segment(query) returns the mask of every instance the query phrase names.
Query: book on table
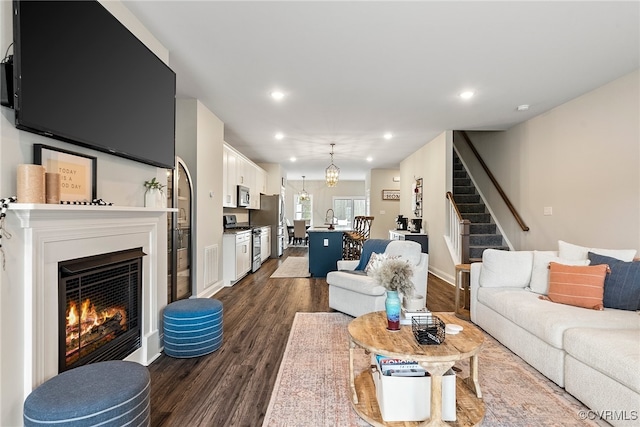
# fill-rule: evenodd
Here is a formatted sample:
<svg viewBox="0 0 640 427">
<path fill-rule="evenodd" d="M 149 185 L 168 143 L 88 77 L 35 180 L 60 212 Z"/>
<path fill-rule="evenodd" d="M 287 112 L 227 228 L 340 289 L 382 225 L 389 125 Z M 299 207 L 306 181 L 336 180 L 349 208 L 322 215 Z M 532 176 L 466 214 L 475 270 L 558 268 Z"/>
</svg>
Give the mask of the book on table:
<svg viewBox="0 0 640 427">
<path fill-rule="evenodd" d="M 419 365 L 417 361 L 385 357 L 387 356 L 376 355 L 376 362 L 380 371 L 383 375 L 404 376 L 425 376 L 426 372 L 424 368 Z M 393 370 L 395 374 L 391 373 Z"/>
</svg>

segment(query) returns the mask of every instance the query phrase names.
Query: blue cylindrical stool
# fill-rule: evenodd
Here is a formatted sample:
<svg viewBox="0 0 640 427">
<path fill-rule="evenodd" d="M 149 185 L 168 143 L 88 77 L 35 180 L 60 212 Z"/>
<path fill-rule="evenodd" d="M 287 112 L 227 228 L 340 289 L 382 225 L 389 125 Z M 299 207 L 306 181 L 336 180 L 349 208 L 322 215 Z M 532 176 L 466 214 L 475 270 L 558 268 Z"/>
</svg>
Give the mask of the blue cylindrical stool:
<svg viewBox="0 0 640 427">
<path fill-rule="evenodd" d="M 150 376 L 147 368 L 135 362 L 121 361 L 105 361 L 82 366 L 64 372 L 48 380 L 34 390 L 24 402 L 24 423 L 26 427 L 59 426 L 72 427 L 99 426 L 112 427 L 130 425 L 150 426 Z"/>
<path fill-rule="evenodd" d="M 163 313 L 164 327 L 164 351 L 166 355 L 177 358 L 188 358 L 201 356 L 215 351 L 222 345 L 223 337 L 223 307 L 220 301 L 208 298 L 196 298 L 177 301 L 167 305 Z"/>
</svg>

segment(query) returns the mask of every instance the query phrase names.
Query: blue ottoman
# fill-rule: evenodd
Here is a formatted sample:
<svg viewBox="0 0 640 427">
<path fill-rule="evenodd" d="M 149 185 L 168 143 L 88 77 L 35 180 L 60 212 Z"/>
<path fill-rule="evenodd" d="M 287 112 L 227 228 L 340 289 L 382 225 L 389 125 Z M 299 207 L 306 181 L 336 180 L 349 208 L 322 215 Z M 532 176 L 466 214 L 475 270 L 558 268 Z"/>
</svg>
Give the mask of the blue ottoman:
<svg viewBox="0 0 640 427">
<path fill-rule="evenodd" d="M 177 358 L 187 358 L 196 357 L 208 354 L 216 350 L 222 345 L 223 337 L 223 307 L 220 301 L 208 298 L 197 298 L 177 301 L 167 305 L 163 313 L 164 327 L 164 351 L 166 355 Z"/>
<path fill-rule="evenodd" d="M 50 379 L 35 389 L 24 402 L 24 423 L 25 427 L 38 426 L 50 426 L 80 427 L 97 425 L 111 427 L 129 425 L 150 425 L 150 376 L 147 368 L 135 362 L 121 361 L 105 361 L 78 367 L 64 372 Z"/>
</svg>

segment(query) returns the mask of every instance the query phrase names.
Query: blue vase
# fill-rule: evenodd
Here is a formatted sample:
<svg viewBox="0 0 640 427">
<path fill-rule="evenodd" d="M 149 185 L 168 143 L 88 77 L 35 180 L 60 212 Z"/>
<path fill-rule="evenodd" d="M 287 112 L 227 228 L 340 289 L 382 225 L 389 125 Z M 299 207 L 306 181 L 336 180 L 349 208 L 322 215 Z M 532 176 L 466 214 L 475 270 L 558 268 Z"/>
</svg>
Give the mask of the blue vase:
<svg viewBox="0 0 640 427">
<path fill-rule="evenodd" d="M 387 330 L 400 330 L 400 321 L 401 303 L 397 291 L 387 291 L 387 296 L 385 302 L 385 307 L 388 324 Z"/>
</svg>

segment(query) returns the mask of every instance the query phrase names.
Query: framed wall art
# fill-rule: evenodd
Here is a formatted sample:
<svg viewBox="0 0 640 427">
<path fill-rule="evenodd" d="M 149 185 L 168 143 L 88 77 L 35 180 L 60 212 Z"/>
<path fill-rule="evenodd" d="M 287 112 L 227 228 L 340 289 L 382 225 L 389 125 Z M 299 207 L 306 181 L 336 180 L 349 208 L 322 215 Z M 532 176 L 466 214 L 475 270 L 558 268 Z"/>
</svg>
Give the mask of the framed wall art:
<svg viewBox="0 0 640 427">
<path fill-rule="evenodd" d="M 97 198 L 96 193 L 97 171 L 97 158 L 54 147 L 41 144 L 34 144 L 34 164 L 38 164 L 44 166 L 47 173 L 60 173 L 60 201 L 83 201 L 90 202 Z"/>
<path fill-rule="evenodd" d="M 382 200 L 400 200 L 400 190 L 382 190 Z"/>
</svg>

